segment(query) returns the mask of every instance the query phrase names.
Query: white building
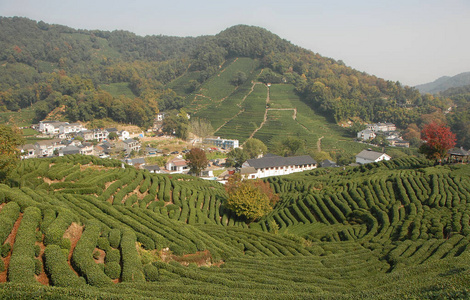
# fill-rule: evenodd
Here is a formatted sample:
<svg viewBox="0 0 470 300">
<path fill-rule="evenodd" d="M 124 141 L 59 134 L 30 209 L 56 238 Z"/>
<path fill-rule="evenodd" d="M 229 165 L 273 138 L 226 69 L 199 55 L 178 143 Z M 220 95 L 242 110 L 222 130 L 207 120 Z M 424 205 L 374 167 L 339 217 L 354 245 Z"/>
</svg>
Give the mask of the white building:
<svg viewBox="0 0 470 300">
<path fill-rule="evenodd" d="M 84 129 L 82 125 L 78 123 L 73 123 L 71 124 L 67 123 L 65 124 L 61 124 L 59 127 L 59 133 L 62 134 L 69 135 L 67 134 L 77 133 L 83 130 Z"/>
<path fill-rule="evenodd" d="M 182 158 L 175 158 L 166 163 L 165 168 L 172 173 L 184 173 L 188 171 L 189 170 L 189 166 L 187 164 L 186 160 Z"/>
<path fill-rule="evenodd" d="M 21 159 L 35 158 L 36 156 L 36 151 L 35 147 L 31 144 L 24 144 L 20 149 L 21 155 Z"/>
<path fill-rule="evenodd" d="M 232 148 L 232 149 L 240 147 L 239 146 L 239 141 L 237 140 L 226 139 L 222 139 L 219 137 L 215 138 L 206 138 L 204 141 L 204 143 L 214 145 L 219 148 L 228 149 Z"/>
<path fill-rule="evenodd" d="M 40 141 L 36 142 L 34 146 L 36 150 L 36 154 L 38 157 L 42 157 L 53 156 L 55 150 L 59 150 L 66 147 L 66 145 L 62 144 L 60 139 L 51 139 L 53 140 L 48 140 Z"/>
<path fill-rule="evenodd" d="M 357 138 L 363 141 L 369 141 L 375 138 L 376 137 L 376 133 L 373 131 L 369 129 L 364 129 L 366 130 L 359 131 L 357 134 Z"/>
<path fill-rule="evenodd" d="M 356 157 L 356 163 L 360 164 L 364 164 L 386 160 L 390 160 L 391 158 L 390 156 L 385 153 L 378 152 L 370 150 L 364 150 L 357 154 Z"/>
<path fill-rule="evenodd" d="M 268 155 L 262 158 L 254 159 L 250 159 L 243 163 L 241 173 L 247 177 L 251 179 L 258 178 L 262 178 L 270 176 L 276 176 L 287 175 L 292 173 L 315 169 L 317 166 L 317 162 L 313 158 L 308 155 L 291 157 L 284 157 L 273 155 Z M 245 172 L 244 168 L 250 168 L 251 166 L 256 172 L 255 174 L 252 169 L 247 169 L 251 172 Z"/>
<path fill-rule="evenodd" d="M 392 123 L 384 123 L 378 122 L 380 123 L 369 124 L 367 125 L 367 129 L 377 132 L 384 132 L 395 131 L 396 129 L 396 125 Z"/>
<path fill-rule="evenodd" d="M 39 123 L 39 127 L 38 131 L 45 134 L 49 134 L 51 135 L 60 133 L 60 126 L 66 125 L 68 124 L 67 122 L 53 121 L 40 121 Z"/>
</svg>

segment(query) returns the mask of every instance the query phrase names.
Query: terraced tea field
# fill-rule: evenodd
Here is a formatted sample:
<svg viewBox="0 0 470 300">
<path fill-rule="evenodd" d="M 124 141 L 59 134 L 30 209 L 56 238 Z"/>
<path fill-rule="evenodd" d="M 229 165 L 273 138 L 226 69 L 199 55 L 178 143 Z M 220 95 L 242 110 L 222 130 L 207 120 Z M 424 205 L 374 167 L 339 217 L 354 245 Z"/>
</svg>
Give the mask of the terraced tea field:
<svg viewBox="0 0 470 300">
<path fill-rule="evenodd" d="M 470 275 L 470 166 L 433 167 L 428 162 L 411 157 L 353 168 L 339 169 L 320 169 L 288 176 L 267 178 L 281 199 L 272 212 L 258 222 L 249 224 L 224 209 L 225 190 L 220 184 L 182 175 L 157 175 L 130 167 L 122 168 L 119 161 L 97 159 L 93 157 L 75 155 L 52 159 L 23 160 L 10 177 L 7 184 L 0 185 L 0 298 L 113 298 L 124 299 L 155 298 L 178 299 L 219 298 L 323 298 L 339 299 L 468 298 Z"/>
</svg>

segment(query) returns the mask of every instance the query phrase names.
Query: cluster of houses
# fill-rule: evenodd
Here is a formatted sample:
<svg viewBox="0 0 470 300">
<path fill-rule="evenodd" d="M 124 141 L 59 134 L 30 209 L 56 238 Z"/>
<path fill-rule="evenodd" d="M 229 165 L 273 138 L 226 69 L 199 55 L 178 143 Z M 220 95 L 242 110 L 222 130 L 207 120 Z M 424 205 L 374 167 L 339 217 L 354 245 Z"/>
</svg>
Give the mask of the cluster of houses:
<svg viewBox="0 0 470 300">
<path fill-rule="evenodd" d="M 357 139 L 363 141 L 368 142 L 374 139 L 379 135 L 383 135 L 388 142 L 391 146 L 402 147 L 408 147 L 410 146 L 409 142 L 404 140 L 401 136 L 400 132 L 397 131 L 395 124 L 391 123 L 376 123 L 372 124 L 367 124 L 367 128 L 357 133 Z"/>
<path fill-rule="evenodd" d="M 21 150 L 23 159 L 42 157 L 61 156 L 72 154 L 94 155 L 101 157 L 108 157 L 113 154 L 137 152 L 141 151 L 141 144 L 138 140 L 131 138 L 129 132 L 124 130 L 120 131 L 114 128 L 88 130 L 80 124 L 55 121 L 42 121 L 35 128 L 44 135 L 52 138 L 38 141 L 34 144 L 24 145 Z M 238 170 L 244 178 L 252 179 L 286 175 L 314 169 L 318 167 L 337 167 L 336 163 L 328 159 L 319 164 L 309 155 L 289 157 L 284 157 L 268 154 L 263 157 L 254 159 L 248 159 Z M 395 125 L 390 123 L 369 124 L 365 130 L 359 132 L 357 136 L 359 140 L 368 141 L 373 139 L 379 134 L 384 134 L 391 145 L 409 147 L 409 144 L 401 139 Z M 123 162 L 147 170 L 152 173 L 188 173 L 189 169 L 188 162 L 181 156 L 177 156 L 167 162 L 164 169 L 156 165 L 147 165 L 144 158 L 124 159 Z M 356 155 L 356 165 L 359 165 L 391 159 L 388 154 L 367 149 Z M 216 137 L 204 139 L 204 143 L 223 149 L 239 148 L 239 141 Z M 457 148 L 449 151 L 450 159 L 457 161 L 469 161 L 470 152 Z M 213 170 L 220 169 L 224 162 L 218 160 L 210 162 L 207 169 L 202 172 L 201 176 L 216 179 L 213 175 Z M 145 156 L 158 155 L 161 151 L 147 146 L 143 151 Z M 235 171 L 230 169 L 223 174 L 229 175 Z M 110 141 L 109 136 L 114 133 L 114 141 Z"/>
<path fill-rule="evenodd" d="M 21 152 L 22 159 L 35 158 L 54 156 L 61 156 L 71 154 L 77 154 L 92 155 L 106 157 L 111 153 L 122 152 L 129 154 L 133 151 L 137 152 L 141 150 L 141 143 L 130 137 L 130 133 L 124 130 L 119 131 L 115 128 L 99 129 L 88 130 L 79 123 L 72 123 L 56 121 L 41 121 L 35 128 L 43 135 L 52 139 L 40 140 L 33 144 L 27 144 L 22 147 Z M 109 137 L 113 132 L 116 140 L 110 143 Z"/>
</svg>

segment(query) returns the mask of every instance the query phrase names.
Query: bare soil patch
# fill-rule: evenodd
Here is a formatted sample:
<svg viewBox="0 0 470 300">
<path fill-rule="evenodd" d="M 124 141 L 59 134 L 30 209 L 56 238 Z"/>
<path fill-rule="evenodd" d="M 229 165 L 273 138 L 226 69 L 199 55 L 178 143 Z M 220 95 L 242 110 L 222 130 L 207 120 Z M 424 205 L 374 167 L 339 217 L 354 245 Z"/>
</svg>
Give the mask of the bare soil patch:
<svg viewBox="0 0 470 300">
<path fill-rule="evenodd" d="M 73 222 L 65 232 L 63 238 L 67 238 L 71 240 L 71 245 L 68 257 L 68 263 L 71 269 L 79 276 L 79 274 L 75 271 L 71 265 L 70 261 L 74 250 L 83 232 L 83 230 L 84 226 L 81 226 L 77 223 Z"/>
<path fill-rule="evenodd" d="M 49 278 L 45 272 L 44 268 L 41 273 L 41 274 L 35 276 L 37 281 L 42 284 L 45 285 L 49 285 L 50 283 Z M 40 249 L 41 249 L 39 257 L 36 259 L 39 259 L 41 261 L 41 265 L 44 266 L 43 255 L 45 247 L 44 243 L 42 242 L 37 242 L 34 244 L 39 245 Z M 44 234 L 43 237 L 44 239 Z"/>
<path fill-rule="evenodd" d="M 173 255 L 169 249 L 165 248 L 160 251 L 159 255 L 163 262 L 167 263 L 171 261 L 176 261 L 182 265 L 187 266 L 191 263 L 195 263 L 198 267 L 205 266 L 219 266 L 224 263 L 223 261 L 213 262 L 211 254 L 209 250 L 199 251 L 193 254 L 188 254 L 180 256 Z"/>
<path fill-rule="evenodd" d="M 23 217 L 23 213 L 20 213 L 19 217 L 15 223 L 10 234 L 5 241 L 5 243 L 10 243 L 11 246 L 12 244 L 12 250 L 13 248 L 17 232 L 20 224 Z M 0 283 L 4 283 L 7 282 L 7 272 L 9 265 L 11 257 L 11 250 L 10 252 L 4 259 L 5 271 L 0 273 Z"/>
</svg>

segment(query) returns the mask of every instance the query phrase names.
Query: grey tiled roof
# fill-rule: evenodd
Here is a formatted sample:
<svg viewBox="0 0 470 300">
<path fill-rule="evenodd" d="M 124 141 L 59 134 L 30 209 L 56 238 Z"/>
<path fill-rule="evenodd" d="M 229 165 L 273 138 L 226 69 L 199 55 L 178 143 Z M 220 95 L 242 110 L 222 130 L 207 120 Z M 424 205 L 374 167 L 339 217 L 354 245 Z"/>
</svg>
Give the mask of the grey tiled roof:
<svg viewBox="0 0 470 300">
<path fill-rule="evenodd" d="M 257 169 L 263 168 L 276 167 L 289 166 L 293 165 L 296 166 L 310 164 L 316 164 L 316 162 L 313 158 L 308 155 L 303 155 L 305 156 L 285 157 L 277 156 L 273 156 L 265 157 L 257 159 L 251 159 L 247 160 L 249 166 L 253 167 Z"/>
<path fill-rule="evenodd" d="M 370 160 L 375 160 L 377 159 L 384 154 L 384 153 L 368 150 L 364 150 L 357 154 L 356 157 L 365 159 Z"/>
<path fill-rule="evenodd" d="M 458 156 L 466 156 L 470 155 L 469 151 L 467 151 L 462 148 L 454 148 L 450 150 L 449 149 L 448 154 Z"/>
</svg>

